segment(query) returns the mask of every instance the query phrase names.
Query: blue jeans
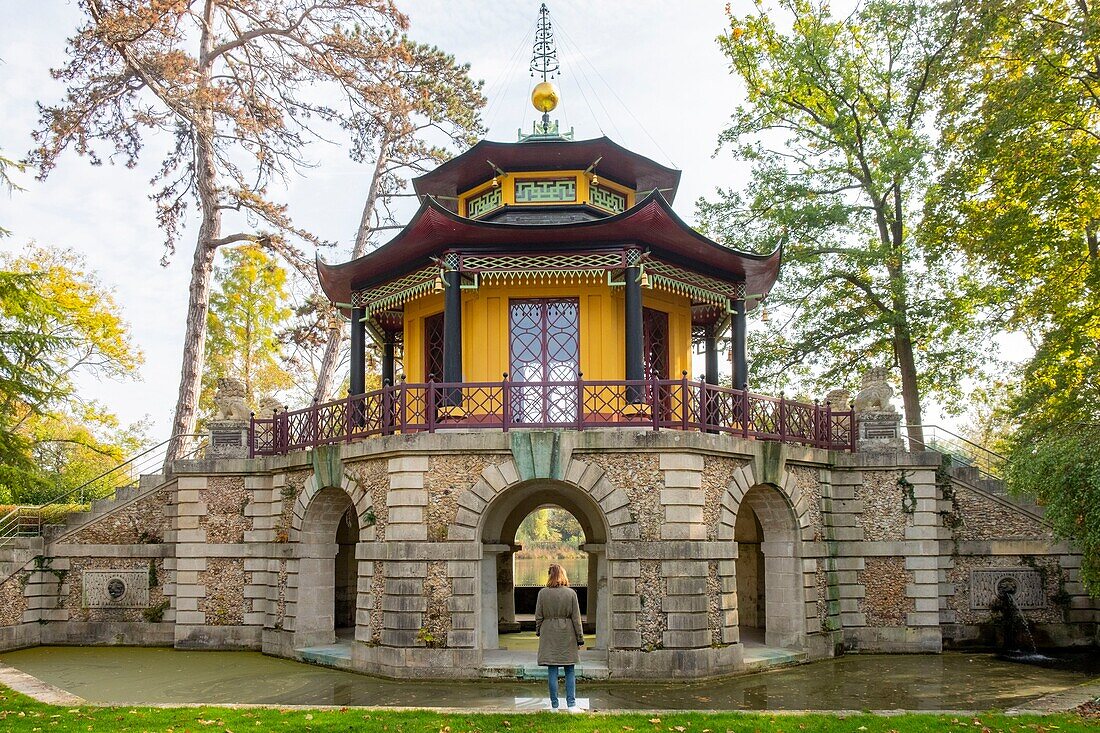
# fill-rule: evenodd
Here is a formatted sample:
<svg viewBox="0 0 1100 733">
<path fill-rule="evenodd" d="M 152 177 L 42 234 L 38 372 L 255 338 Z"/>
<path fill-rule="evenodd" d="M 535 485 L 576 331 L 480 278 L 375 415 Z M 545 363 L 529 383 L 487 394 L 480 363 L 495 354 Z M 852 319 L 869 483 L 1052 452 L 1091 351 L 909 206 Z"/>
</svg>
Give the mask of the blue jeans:
<svg viewBox="0 0 1100 733">
<path fill-rule="evenodd" d="M 576 700 L 575 691 L 576 687 L 575 678 L 575 665 L 563 665 L 565 674 L 566 694 L 567 707 L 574 707 Z M 548 685 L 550 701 L 553 708 L 558 708 L 559 704 L 558 691 L 558 665 L 548 665 Z"/>
</svg>

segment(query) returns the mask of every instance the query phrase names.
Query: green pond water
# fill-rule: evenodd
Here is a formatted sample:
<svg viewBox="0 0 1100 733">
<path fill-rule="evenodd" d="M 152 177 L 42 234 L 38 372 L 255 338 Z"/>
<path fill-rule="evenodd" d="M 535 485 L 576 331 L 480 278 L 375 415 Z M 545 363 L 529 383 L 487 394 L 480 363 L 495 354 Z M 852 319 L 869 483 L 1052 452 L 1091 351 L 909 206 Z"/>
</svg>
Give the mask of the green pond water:
<svg viewBox="0 0 1100 733">
<path fill-rule="evenodd" d="M 93 702 L 125 705 L 179 703 L 247 703 L 350 706 L 361 705 L 521 709 L 546 696 L 543 682 L 426 682 L 390 681 L 293 662 L 252 652 L 210 652 L 118 647 L 40 647 L 0 654 L 0 661 Z M 1091 675 L 1008 663 L 987 655 L 948 653 L 941 655 L 852 655 L 786 669 L 702 683 L 671 682 L 664 684 L 610 683 L 580 683 L 578 693 L 591 709 L 971 709 L 984 710 L 1010 707 L 1087 681 Z"/>
<path fill-rule="evenodd" d="M 572 586 L 583 586 L 587 584 L 587 577 L 588 560 L 585 556 L 580 558 L 554 559 L 515 558 L 513 567 L 514 577 L 513 581 L 515 586 L 544 586 L 547 580 L 549 565 L 553 563 L 560 564 L 566 572 Z"/>
</svg>

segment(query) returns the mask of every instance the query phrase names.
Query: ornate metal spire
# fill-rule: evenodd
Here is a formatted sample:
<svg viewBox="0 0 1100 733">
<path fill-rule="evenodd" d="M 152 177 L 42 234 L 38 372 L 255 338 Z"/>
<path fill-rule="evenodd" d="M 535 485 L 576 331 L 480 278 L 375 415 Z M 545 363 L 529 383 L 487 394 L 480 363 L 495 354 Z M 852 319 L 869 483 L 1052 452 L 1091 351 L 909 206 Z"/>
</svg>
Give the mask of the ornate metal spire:
<svg viewBox="0 0 1100 733">
<path fill-rule="evenodd" d="M 519 136 L 520 141 L 537 140 L 553 140 L 572 139 L 572 132 L 560 134 L 557 121 L 551 122 L 549 113 L 555 109 L 559 102 L 559 91 L 551 79 L 558 75 L 559 65 L 553 31 L 546 4 L 542 2 L 533 48 L 533 54 L 530 66 L 531 76 L 541 75 L 541 79 L 532 90 L 531 101 L 536 110 L 542 113 L 540 121 L 534 121 L 532 134 L 526 136 L 520 129 Z"/>
<path fill-rule="evenodd" d="M 533 55 L 530 68 L 532 78 L 537 74 L 541 74 L 542 81 L 546 82 L 554 77 L 559 68 L 552 27 L 549 17 L 549 11 L 545 3 L 541 3 L 540 14 L 533 47 Z"/>
</svg>

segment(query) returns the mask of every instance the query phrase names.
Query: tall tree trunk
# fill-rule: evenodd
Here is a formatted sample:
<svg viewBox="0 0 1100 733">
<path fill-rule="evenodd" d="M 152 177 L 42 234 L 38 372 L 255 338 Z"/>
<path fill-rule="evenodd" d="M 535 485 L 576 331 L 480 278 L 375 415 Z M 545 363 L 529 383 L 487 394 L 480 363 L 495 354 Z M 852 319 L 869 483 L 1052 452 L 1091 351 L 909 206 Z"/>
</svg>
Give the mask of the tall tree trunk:
<svg viewBox="0 0 1100 733">
<path fill-rule="evenodd" d="M 365 254 L 371 231 L 371 220 L 374 214 L 384 170 L 389 161 L 386 155 L 391 140 L 387 134 L 382 140 L 356 235 L 352 258 L 357 259 Z M 314 402 L 325 402 L 330 398 L 333 390 L 336 370 L 344 341 L 344 332 L 342 328 L 330 330 L 319 370 L 314 396 Z"/>
<path fill-rule="evenodd" d="M 196 183 L 202 219 L 197 238 L 192 264 L 179 390 L 173 420 L 171 438 L 165 460 L 165 469 L 185 452 L 188 443 L 183 437 L 195 431 L 203 367 L 209 303 L 213 266 L 216 249 L 213 242 L 220 237 L 221 223 L 212 138 L 214 131 L 214 120 L 212 111 L 205 111 L 202 117 L 203 122 L 193 130 L 196 161 Z M 200 45 L 200 72 L 203 80 L 199 87 L 209 87 L 210 71 L 209 55 L 214 46 L 213 21 L 215 0 L 207 0 L 204 9 L 204 22 Z"/>
<path fill-rule="evenodd" d="M 925 448 L 922 420 L 922 414 L 913 346 L 907 321 L 894 325 L 894 343 L 900 370 L 903 404 L 906 421 L 908 425 L 907 431 L 911 447 L 921 450 Z"/>
<path fill-rule="evenodd" d="M 895 177 L 892 188 L 893 208 L 890 226 L 890 243 L 894 261 L 888 265 L 892 288 L 894 348 L 900 371 L 903 405 L 911 450 L 914 446 L 924 450 L 923 420 L 911 330 L 908 323 L 908 298 L 905 267 L 904 215 L 905 211 L 901 181 Z"/>
<path fill-rule="evenodd" d="M 344 338 L 343 327 L 337 329 L 329 329 L 325 349 L 318 372 L 318 376 L 314 396 L 314 402 L 326 402 L 333 389 L 333 384 Z"/>
</svg>

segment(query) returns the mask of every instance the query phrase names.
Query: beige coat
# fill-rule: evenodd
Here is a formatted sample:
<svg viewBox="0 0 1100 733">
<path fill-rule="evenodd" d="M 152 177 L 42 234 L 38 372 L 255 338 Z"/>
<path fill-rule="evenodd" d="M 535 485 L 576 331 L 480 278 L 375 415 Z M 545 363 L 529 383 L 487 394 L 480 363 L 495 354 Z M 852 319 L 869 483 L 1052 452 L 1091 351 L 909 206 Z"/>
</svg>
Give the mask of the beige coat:
<svg viewBox="0 0 1100 733">
<path fill-rule="evenodd" d="M 537 664 L 544 666 L 576 665 L 578 661 L 578 646 L 583 644 L 583 630 L 579 602 L 576 592 L 571 588 L 563 586 L 555 588 L 544 587 L 540 590 L 537 598 L 535 614 L 535 627 L 539 642 Z"/>
</svg>

